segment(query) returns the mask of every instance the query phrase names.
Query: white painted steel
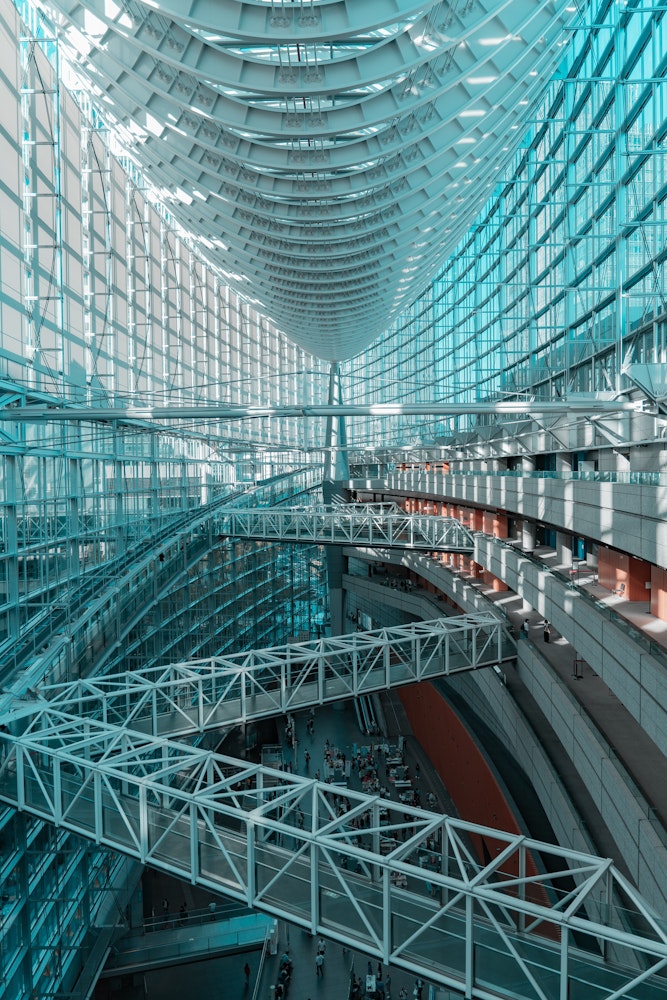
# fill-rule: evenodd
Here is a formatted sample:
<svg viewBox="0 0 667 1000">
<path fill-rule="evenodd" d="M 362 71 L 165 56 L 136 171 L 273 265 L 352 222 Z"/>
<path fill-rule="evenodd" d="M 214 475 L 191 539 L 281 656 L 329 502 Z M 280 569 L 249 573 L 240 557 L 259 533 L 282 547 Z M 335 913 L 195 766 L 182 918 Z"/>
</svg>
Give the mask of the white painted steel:
<svg viewBox="0 0 667 1000">
<path fill-rule="evenodd" d="M 352 403 L 289 405 L 270 404 L 260 405 L 225 404 L 189 406 L 182 405 L 166 406 L 138 405 L 113 407 L 113 419 L 119 421 L 144 422 L 180 420 L 228 420 L 255 419 L 260 417 L 309 418 L 371 416 L 385 417 L 398 416 L 434 416 L 503 415 L 515 414 L 556 416 L 572 414 L 595 415 L 639 412 L 645 407 L 644 400 L 630 401 L 623 398 L 614 399 L 586 397 L 578 398 L 574 394 L 562 402 L 513 400 L 508 401 L 457 403 Z M 110 420 L 109 407 L 75 406 L 54 405 L 33 404 L 0 408 L 0 420 L 25 422 L 36 421 L 61 421 Z"/>
<path fill-rule="evenodd" d="M 166 871 L 337 940 L 447 987 L 467 986 L 468 995 L 486 999 L 500 994 L 549 1000 L 574 993 L 595 1000 L 622 996 L 665 1000 L 667 985 L 657 974 L 667 965 L 667 936 L 662 925 L 609 861 L 401 804 L 83 718 L 69 716 L 44 705 L 19 736 L 0 731 L 0 800 Z M 491 860 L 481 866 L 470 845 L 471 838 L 482 839 Z"/>
<path fill-rule="evenodd" d="M 99 102 L 105 118 L 119 126 L 131 154 L 184 227 L 203 238 L 227 279 L 309 352 L 334 361 L 353 355 L 378 336 L 429 282 L 484 203 L 523 134 L 527 118 L 560 58 L 574 6 L 566 0 L 429 0 L 421 5 L 408 0 L 266 3 L 242 0 L 108 4 L 103 0 L 51 0 L 64 50 Z"/>
<path fill-rule="evenodd" d="M 307 543 L 397 547 L 433 551 L 472 553 L 474 546 L 473 536 L 457 519 L 445 517 L 407 514 L 396 507 L 395 511 L 371 509 L 362 504 L 295 508 L 253 508 L 226 509 L 216 517 L 215 524 L 220 534 L 236 538 L 256 538 Z"/>
<path fill-rule="evenodd" d="M 243 724 L 261 717 L 283 715 L 309 707 L 414 682 L 495 665 L 515 656 L 515 645 L 502 621 L 490 613 L 448 618 L 297 643 L 260 650 L 82 679 L 71 683 L 39 686 L 39 695 L 49 700 L 51 709 L 167 737 Z M 17 701 L 5 714 L 6 722 L 41 710 L 40 702 Z"/>
</svg>

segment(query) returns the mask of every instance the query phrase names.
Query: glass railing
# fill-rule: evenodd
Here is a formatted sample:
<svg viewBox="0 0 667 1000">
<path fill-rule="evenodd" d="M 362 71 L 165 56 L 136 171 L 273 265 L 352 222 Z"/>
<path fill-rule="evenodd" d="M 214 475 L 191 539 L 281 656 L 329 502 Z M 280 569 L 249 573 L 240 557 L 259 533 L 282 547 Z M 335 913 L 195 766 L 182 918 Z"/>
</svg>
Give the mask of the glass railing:
<svg viewBox="0 0 667 1000">
<path fill-rule="evenodd" d="M 619 628 L 634 643 L 654 658 L 667 670 L 667 650 L 644 633 L 602 600 L 587 591 L 582 583 L 574 583 L 569 573 L 549 567 L 548 563 L 532 553 L 528 553 L 519 548 L 510 540 L 494 538 L 494 542 L 510 549 L 537 566 L 542 570 L 547 569 L 550 574 L 561 581 L 570 589 L 574 586 L 582 599 L 599 614 Z"/>
<path fill-rule="evenodd" d="M 583 482 L 612 483 L 659 487 L 667 487 L 667 473 L 647 471 L 638 472 L 606 471 L 507 470 L 478 469 L 466 470 L 453 470 L 449 472 L 416 469 L 398 470 L 389 466 L 374 466 L 368 470 L 358 467 L 354 471 L 353 479 L 380 478 L 408 483 L 413 482 L 422 484 L 430 479 L 437 479 L 465 477 L 496 477 L 522 479 L 552 479 L 567 482 Z"/>
</svg>

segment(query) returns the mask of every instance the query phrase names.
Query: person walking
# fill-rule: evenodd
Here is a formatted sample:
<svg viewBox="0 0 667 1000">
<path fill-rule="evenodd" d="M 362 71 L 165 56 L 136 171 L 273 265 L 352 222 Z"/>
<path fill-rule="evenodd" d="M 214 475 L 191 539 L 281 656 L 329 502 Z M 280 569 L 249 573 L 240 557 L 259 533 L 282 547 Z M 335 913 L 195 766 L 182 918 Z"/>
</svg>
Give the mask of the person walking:
<svg viewBox="0 0 667 1000">
<path fill-rule="evenodd" d="M 525 619 L 521 626 L 520 633 L 523 638 L 527 638 L 528 636 L 529 625 L 528 624 L 528 619 Z"/>
<path fill-rule="evenodd" d="M 544 628 L 544 642 L 548 644 L 550 640 L 551 628 L 549 621 L 545 620 L 543 628 Z"/>
<path fill-rule="evenodd" d="M 246 961 L 243 969 L 245 978 L 245 986 L 248 987 L 250 978 L 251 970 L 249 963 Z"/>
<path fill-rule="evenodd" d="M 324 976 L 324 955 L 320 952 L 318 952 L 315 962 L 316 966 L 316 976 Z"/>
<path fill-rule="evenodd" d="M 285 968 L 290 968 L 292 963 L 288 947 L 282 955 L 280 960 L 279 967 L 280 972 Z"/>
</svg>

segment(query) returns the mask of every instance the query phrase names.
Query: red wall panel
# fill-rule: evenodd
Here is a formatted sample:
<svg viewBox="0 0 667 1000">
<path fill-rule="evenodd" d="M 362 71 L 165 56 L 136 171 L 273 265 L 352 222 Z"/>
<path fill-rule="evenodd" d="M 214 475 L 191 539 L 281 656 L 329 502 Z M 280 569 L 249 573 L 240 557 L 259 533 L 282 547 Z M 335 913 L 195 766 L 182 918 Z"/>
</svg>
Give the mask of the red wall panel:
<svg viewBox="0 0 667 1000">
<path fill-rule="evenodd" d="M 461 818 L 480 825 L 518 834 L 522 832 L 508 800 L 485 756 L 478 747 L 473 737 L 455 712 L 433 685 L 428 681 L 402 688 L 398 692 L 413 731 L 445 785 Z M 481 864 L 497 856 L 502 847 L 492 836 L 476 835 L 471 838 Z M 548 901 L 541 885 L 528 886 L 527 896 L 540 903 Z M 558 929 L 552 925 L 543 924 L 538 933 L 554 938 L 558 936 Z M 535 874 L 537 870 L 529 855 L 526 866 L 528 874 Z M 502 869 L 518 874 L 511 860 Z"/>
</svg>

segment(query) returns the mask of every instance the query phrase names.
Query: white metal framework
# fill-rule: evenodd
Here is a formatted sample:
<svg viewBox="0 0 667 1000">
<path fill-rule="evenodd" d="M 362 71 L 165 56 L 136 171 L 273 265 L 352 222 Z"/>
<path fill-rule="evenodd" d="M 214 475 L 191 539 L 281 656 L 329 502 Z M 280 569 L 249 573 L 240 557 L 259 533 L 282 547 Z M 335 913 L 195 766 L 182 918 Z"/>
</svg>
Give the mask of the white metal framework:
<svg viewBox="0 0 667 1000">
<path fill-rule="evenodd" d="M 0 800 L 160 868 L 331 937 L 442 984 L 462 989 L 468 997 L 492 998 L 501 994 L 546 1000 L 635 998 L 665 1000 L 667 984 L 658 974 L 667 964 L 667 936 L 663 927 L 610 862 L 361 793 L 263 767 L 35 705 L 35 715 L 19 738 L 0 731 Z M 481 866 L 469 845 L 481 840 L 491 860 Z"/>
<path fill-rule="evenodd" d="M 467 528 L 454 518 L 416 515 L 407 514 L 396 506 L 392 509 L 369 509 L 366 504 L 333 507 L 325 506 L 299 508 L 225 509 L 216 519 L 219 533 L 236 538 L 254 538 L 322 544 L 363 545 L 409 548 L 422 550 L 472 553 L 475 541 Z"/>
<path fill-rule="evenodd" d="M 236 285 L 297 342 L 321 358 L 347 358 L 384 332 L 392 318 L 422 290 L 487 198 L 488 188 L 521 137 L 520 126 L 560 58 L 573 6 L 566 0 L 429 0 L 424 4 L 408 0 L 312 0 L 294 5 L 244 0 L 108 4 L 101 0 L 53 0 L 64 44 L 110 119 L 115 118 L 127 132 L 132 151 L 175 214 L 193 232 L 206 237 L 211 253 Z"/>
<path fill-rule="evenodd" d="M 490 612 L 418 623 L 390 629 L 362 632 L 212 658 L 83 679 L 72 683 L 40 686 L 39 693 L 49 701 L 52 710 L 76 714 L 161 737 L 243 724 L 255 718 L 282 714 L 399 685 L 494 665 L 515 656 L 515 647 L 502 622 Z M 7 720 L 35 710 L 34 704 L 16 703 L 5 716 Z"/>
</svg>

